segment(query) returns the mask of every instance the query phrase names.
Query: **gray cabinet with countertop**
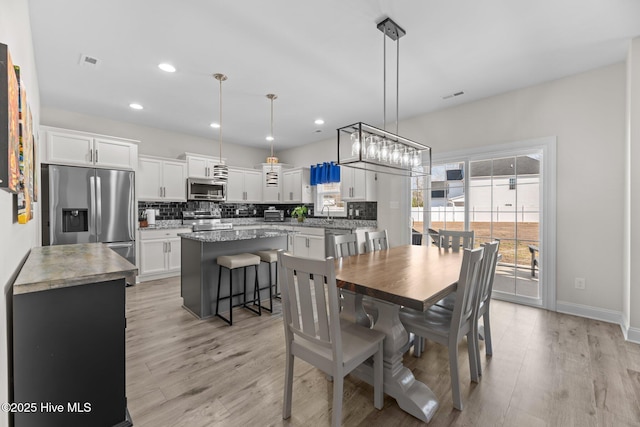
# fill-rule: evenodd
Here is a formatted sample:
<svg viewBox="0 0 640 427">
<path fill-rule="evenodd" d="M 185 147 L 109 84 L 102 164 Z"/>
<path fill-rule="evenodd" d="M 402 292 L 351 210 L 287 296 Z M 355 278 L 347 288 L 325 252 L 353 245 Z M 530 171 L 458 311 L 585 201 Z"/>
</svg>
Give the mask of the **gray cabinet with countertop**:
<svg viewBox="0 0 640 427">
<path fill-rule="evenodd" d="M 232 255 L 246 252 L 250 253 L 261 250 L 276 249 L 286 249 L 289 231 L 266 228 L 260 229 L 207 231 L 181 234 L 181 296 L 183 300 L 183 307 L 200 319 L 215 316 L 216 304 L 216 294 L 220 285 L 221 298 L 228 297 L 228 285 L 229 275 L 223 274 L 221 278 L 221 283 L 218 283 L 218 267 L 216 260 L 218 256 Z M 269 269 L 267 264 L 261 264 L 258 271 L 261 288 L 269 282 Z M 234 295 L 240 293 L 244 282 L 243 272 L 236 270 L 232 274 L 240 276 L 234 278 Z M 248 270 L 247 282 L 251 284 L 255 277 L 253 272 Z M 267 290 L 262 290 L 261 299 L 268 299 Z M 240 302 L 240 296 L 234 296 L 233 304 Z"/>
<path fill-rule="evenodd" d="M 127 413 L 125 387 L 125 278 L 136 274 L 137 270 L 133 265 L 103 244 L 94 243 L 33 248 L 13 286 L 12 349 L 13 402 L 34 403 L 34 410 L 13 413 L 15 426 L 116 426 L 123 427 L 132 425 Z"/>
</svg>

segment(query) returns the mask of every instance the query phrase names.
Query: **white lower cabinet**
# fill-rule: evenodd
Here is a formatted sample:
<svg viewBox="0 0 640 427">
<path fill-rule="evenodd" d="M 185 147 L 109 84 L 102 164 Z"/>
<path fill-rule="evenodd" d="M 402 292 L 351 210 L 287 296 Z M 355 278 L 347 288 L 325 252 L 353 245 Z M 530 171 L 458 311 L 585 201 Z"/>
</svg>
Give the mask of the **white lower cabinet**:
<svg viewBox="0 0 640 427">
<path fill-rule="evenodd" d="M 323 228 L 315 228 L 299 227 L 297 229 L 298 233 L 293 234 L 293 246 L 294 244 L 293 252 L 295 256 L 317 259 L 325 259 L 325 233 Z"/>
<path fill-rule="evenodd" d="M 178 234 L 192 232 L 190 228 L 178 229 L 148 230 L 141 230 L 139 233 L 139 245 L 140 251 L 139 258 L 139 281 L 152 280 L 157 278 L 174 276 L 180 274 L 181 260 L 181 239 Z"/>
</svg>

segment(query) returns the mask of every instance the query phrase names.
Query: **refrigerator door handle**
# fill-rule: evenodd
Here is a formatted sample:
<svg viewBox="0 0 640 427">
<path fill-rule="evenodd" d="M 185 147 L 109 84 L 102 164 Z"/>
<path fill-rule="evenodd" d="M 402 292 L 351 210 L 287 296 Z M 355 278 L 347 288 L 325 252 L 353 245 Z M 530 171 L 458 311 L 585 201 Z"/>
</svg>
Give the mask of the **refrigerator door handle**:
<svg viewBox="0 0 640 427">
<path fill-rule="evenodd" d="M 96 222 L 96 202 L 95 183 L 95 179 L 94 175 L 89 177 L 90 199 L 90 229 L 94 229 Z"/>
<path fill-rule="evenodd" d="M 102 233 L 102 205 L 101 200 L 102 198 L 101 179 L 100 177 L 96 177 L 96 194 L 95 198 L 97 218 L 96 227 L 97 234 L 99 237 Z"/>
</svg>

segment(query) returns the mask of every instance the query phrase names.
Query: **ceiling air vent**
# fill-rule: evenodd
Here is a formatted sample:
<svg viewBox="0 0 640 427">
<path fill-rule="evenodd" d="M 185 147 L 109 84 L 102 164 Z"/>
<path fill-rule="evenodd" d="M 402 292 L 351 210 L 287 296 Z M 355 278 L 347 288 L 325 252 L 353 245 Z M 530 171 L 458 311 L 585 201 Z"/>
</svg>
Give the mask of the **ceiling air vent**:
<svg viewBox="0 0 640 427">
<path fill-rule="evenodd" d="M 442 97 L 443 100 L 446 100 L 455 97 L 459 96 L 464 95 L 464 91 L 459 91 L 457 92 L 443 96 Z"/>
<path fill-rule="evenodd" d="M 101 60 L 97 58 L 82 54 L 79 63 L 79 65 L 83 66 L 92 67 L 97 67 L 101 64 Z"/>
</svg>

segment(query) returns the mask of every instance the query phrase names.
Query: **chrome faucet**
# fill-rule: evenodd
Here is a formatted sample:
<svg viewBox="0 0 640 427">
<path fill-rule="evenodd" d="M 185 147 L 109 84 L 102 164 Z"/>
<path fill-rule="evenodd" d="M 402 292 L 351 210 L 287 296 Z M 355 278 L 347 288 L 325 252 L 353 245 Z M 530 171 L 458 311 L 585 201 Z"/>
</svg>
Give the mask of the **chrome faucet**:
<svg viewBox="0 0 640 427">
<path fill-rule="evenodd" d="M 331 223 L 332 221 L 330 217 L 330 209 L 329 205 L 323 205 L 322 209 L 321 210 L 321 216 L 324 211 L 325 208 L 327 208 L 327 222 Z"/>
</svg>

